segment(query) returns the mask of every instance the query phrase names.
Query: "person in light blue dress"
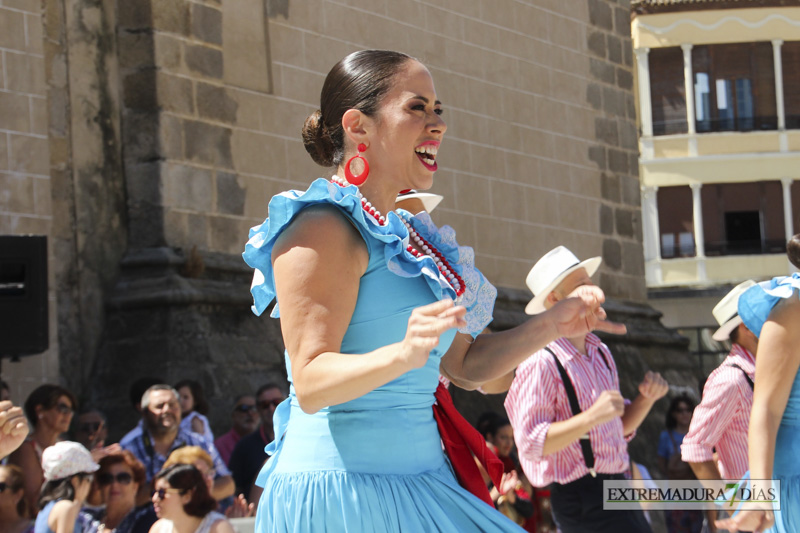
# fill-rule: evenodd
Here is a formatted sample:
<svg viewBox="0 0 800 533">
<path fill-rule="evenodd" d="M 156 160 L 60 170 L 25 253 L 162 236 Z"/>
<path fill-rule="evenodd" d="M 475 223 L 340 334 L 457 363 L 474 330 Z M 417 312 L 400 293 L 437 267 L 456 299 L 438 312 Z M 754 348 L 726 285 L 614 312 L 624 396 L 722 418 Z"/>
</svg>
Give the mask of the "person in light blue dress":
<svg viewBox="0 0 800 533">
<path fill-rule="evenodd" d="M 403 210 L 392 211 L 399 190 L 431 188 L 439 145 L 446 129 L 429 71 L 419 62 L 401 53 L 372 50 L 352 53 L 333 67 L 322 86 L 321 109 L 309 116 L 302 131 L 305 146 L 316 163 L 336 169 L 332 180 L 316 179 L 306 191 L 288 191 L 271 198 L 268 219 L 252 229 L 243 257 L 255 270 L 252 288 L 254 312 L 259 315 L 274 303 L 270 316 L 279 317 L 286 348 L 285 362 L 291 385 L 289 398 L 277 408 L 274 419 L 276 439 L 266 449 L 271 456 L 256 480 L 265 489 L 258 504 L 256 532 L 332 532 L 521 531 L 517 526 L 458 483 L 443 449 L 432 409 L 440 372 L 460 387 L 472 388 L 503 375 L 554 338 L 595 328 L 622 334 L 625 327 L 605 321 L 600 289 L 585 286 L 572 299 L 510 331 L 488 335 L 478 335 L 491 320 L 496 292 L 475 267 L 473 250 L 458 245 L 452 228 L 436 228 L 426 215 L 415 217 Z"/>
<path fill-rule="evenodd" d="M 762 510 L 743 510 L 732 518 L 716 523 L 721 527 L 737 530 L 788 533 L 800 531 L 800 425 L 800 379 L 797 372 L 800 364 L 800 274 L 796 273 L 789 276 L 776 278 L 753 286 L 740 296 L 738 311 L 745 325 L 759 337 L 754 395 L 749 428 L 749 449 L 750 477 L 755 487 L 759 483 L 754 480 L 775 479 L 780 481 L 780 509 Z M 789 244 L 790 258 L 794 247 L 800 251 L 800 235 L 796 235 Z"/>
</svg>

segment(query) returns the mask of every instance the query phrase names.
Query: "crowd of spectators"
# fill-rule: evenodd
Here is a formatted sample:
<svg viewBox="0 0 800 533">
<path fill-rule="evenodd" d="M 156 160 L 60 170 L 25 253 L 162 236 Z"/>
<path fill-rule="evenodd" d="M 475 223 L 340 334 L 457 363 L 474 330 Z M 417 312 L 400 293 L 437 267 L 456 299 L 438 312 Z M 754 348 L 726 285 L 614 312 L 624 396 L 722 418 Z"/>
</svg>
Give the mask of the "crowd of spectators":
<svg viewBox="0 0 800 533">
<path fill-rule="evenodd" d="M 270 383 L 259 388 L 255 394 L 245 393 L 235 398 L 230 420 L 230 429 L 215 439 L 207 416 L 208 406 L 201 384 L 187 379 L 172 386 L 154 378 L 139 379 L 130 389 L 131 402 L 141 418 L 117 443 L 109 443 L 109 420 L 101 410 L 93 406 L 80 407 L 75 396 L 67 389 L 50 383 L 36 388 L 19 408 L 11 404 L 8 385 L 0 381 L 0 532 L 9 533 L 233 533 L 229 518 L 253 516 L 259 491 L 253 489 L 254 479 L 266 460 L 265 445 L 273 439 L 272 414 L 286 396 L 285 385 Z"/>
</svg>

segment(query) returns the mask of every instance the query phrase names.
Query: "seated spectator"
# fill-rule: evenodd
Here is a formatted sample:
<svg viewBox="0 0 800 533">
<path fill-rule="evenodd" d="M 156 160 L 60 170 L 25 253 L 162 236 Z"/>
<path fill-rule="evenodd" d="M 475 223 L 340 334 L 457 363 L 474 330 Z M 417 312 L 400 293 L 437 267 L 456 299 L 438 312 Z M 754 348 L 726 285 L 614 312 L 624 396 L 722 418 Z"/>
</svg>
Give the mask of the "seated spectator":
<svg viewBox="0 0 800 533">
<path fill-rule="evenodd" d="M 175 388 L 178 392 L 182 418 L 181 423 L 181 428 L 204 436 L 209 443 L 214 443 L 214 437 L 206 416 L 209 408 L 202 387 L 198 382 L 191 380 L 183 380 L 176 384 Z"/>
<path fill-rule="evenodd" d="M 236 494 L 247 494 L 250 501 L 256 501 L 260 491 L 250 492 L 257 475 L 267 458 L 264 448 L 274 439 L 273 426 L 273 416 L 277 407 L 286 397 L 282 387 L 273 383 L 260 386 L 256 394 L 257 406 L 261 424 L 258 430 L 241 439 L 234 449 L 230 462 L 230 467 L 236 486 Z"/>
<path fill-rule="evenodd" d="M 45 480 L 38 502 L 39 513 L 35 523 L 35 533 L 82 533 L 90 528 L 92 517 L 80 512 L 91 487 L 94 474 L 99 467 L 93 460 L 87 449 L 78 443 L 64 440 L 44 449 L 42 462 Z"/>
<path fill-rule="evenodd" d="M 24 495 L 24 477 L 20 468 L 13 465 L 0 465 L 0 502 L 0 533 L 33 533 L 33 525 Z"/>
<path fill-rule="evenodd" d="M 220 487 L 231 483 L 230 473 L 211 442 L 207 441 L 203 436 L 180 428 L 181 415 L 177 392 L 169 385 L 162 384 L 150 387 L 142 397 L 143 430 L 132 438 L 128 434 L 120 443 L 123 448 L 129 450 L 144 465 L 148 484 L 152 482 L 156 475 L 162 468 L 169 454 L 176 449 L 186 446 L 200 446 L 210 455 L 217 475 L 214 486 L 216 490 Z"/>
<path fill-rule="evenodd" d="M 45 449 L 55 444 L 59 439 L 60 435 L 68 431 L 76 406 L 76 402 L 72 393 L 61 387 L 56 385 L 45 384 L 38 387 L 29 395 L 24 405 L 24 411 L 33 429 L 32 433 L 18 449 L 9 456 L 9 463 L 19 466 L 25 474 L 25 496 L 29 508 L 36 509 L 42 485 L 43 473 L 42 466 L 42 455 Z"/>
<path fill-rule="evenodd" d="M 88 449 L 91 453 L 94 461 L 100 463 L 101 459 L 110 454 L 118 453 L 122 450 L 118 443 L 105 447 L 105 441 L 107 434 L 106 416 L 96 408 L 85 408 L 78 416 L 72 433 L 74 441 L 78 442 Z M 86 500 L 84 511 L 101 510 L 104 506 L 104 502 L 101 488 L 95 483 Z"/>
<path fill-rule="evenodd" d="M 659 467 L 667 480 L 686 480 L 697 479 L 690 465 L 682 460 L 681 447 L 683 440 L 689 429 L 695 406 L 695 402 L 685 394 L 672 399 L 665 420 L 666 429 L 661 432 L 657 450 Z M 703 511 L 696 509 L 669 509 L 665 511 L 666 527 L 668 533 L 688 532 L 699 533 L 703 527 L 704 517 Z"/>
<path fill-rule="evenodd" d="M 76 420 L 73 436 L 75 441 L 80 443 L 90 451 L 104 447 L 107 436 L 107 425 L 106 416 L 101 412 L 94 408 L 88 408 L 81 411 Z"/>
<path fill-rule="evenodd" d="M 2 460 L 20 447 L 27 437 L 29 432 L 29 427 L 22 409 L 13 405 L 10 401 L 0 401 L 0 415 L 3 421 L 0 425 L 0 460 Z"/>
<path fill-rule="evenodd" d="M 249 394 L 237 396 L 231 415 L 232 426 L 230 431 L 215 440 L 214 444 L 223 460 L 229 465 L 232 452 L 237 443 L 244 437 L 252 433 L 256 430 L 259 421 L 255 397 Z"/>
<path fill-rule="evenodd" d="M 187 464 L 192 465 L 200 471 L 204 478 L 208 487 L 209 493 L 218 501 L 231 497 L 234 493 L 234 484 L 231 476 L 225 476 L 225 480 L 215 486 L 217 476 L 211 456 L 202 448 L 198 446 L 186 446 L 175 450 L 171 453 L 164 464 L 163 468 L 165 469 L 175 464 Z"/>
<path fill-rule="evenodd" d="M 156 478 L 152 500 L 156 513 L 160 519 L 151 529 L 151 533 L 234 533 L 233 528 L 223 515 L 215 511 L 216 502 L 209 492 L 202 475 L 198 469 L 191 465 L 176 464 L 162 470 Z"/>
<path fill-rule="evenodd" d="M 105 530 L 110 530 L 116 533 L 147 533 L 158 518 L 149 502 L 145 505 L 136 507 L 136 497 L 140 486 L 146 482 L 144 466 L 128 451 L 124 450 L 119 452 L 108 454 L 99 461 L 99 469 L 95 476 L 96 484 L 100 489 L 105 506 L 93 515 L 95 520 L 90 531 L 101 533 Z"/>
<path fill-rule="evenodd" d="M 526 479 L 519 464 L 512 455 L 514 444 L 513 428 L 507 418 L 498 415 L 493 417 L 487 417 L 483 430 L 484 438 L 502 462 L 504 467 L 504 482 L 508 485 L 501 490 L 492 489 L 490 493 L 496 505 L 500 511 L 523 527 L 527 531 L 536 532 L 536 503 L 535 490 Z"/>
<path fill-rule="evenodd" d="M 129 399 L 134 410 L 136 411 L 138 420 L 137 425 L 124 436 L 120 442 L 132 440 L 141 436 L 143 425 L 141 404 L 144 393 L 152 386 L 164 383 L 163 379 L 151 377 L 144 377 L 138 379 L 131 384 L 129 388 Z M 147 494 L 148 502 L 150 497 L 150 492 L 148 489 Z"/>
</svg>

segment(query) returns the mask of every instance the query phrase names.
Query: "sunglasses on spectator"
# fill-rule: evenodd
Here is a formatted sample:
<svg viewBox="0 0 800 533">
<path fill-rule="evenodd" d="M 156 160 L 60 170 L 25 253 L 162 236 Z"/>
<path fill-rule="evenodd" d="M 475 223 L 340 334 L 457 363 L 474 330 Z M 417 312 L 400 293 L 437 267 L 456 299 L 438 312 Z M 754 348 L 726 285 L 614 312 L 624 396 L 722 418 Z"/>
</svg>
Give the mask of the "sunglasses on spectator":
<svg viewBox="0 0 800 533">
<path fill-rule="evenodd" d="M 58 403 L 53 407 L 61 414 L 70 414 L 74 412 L 73 408 L 69 405 L 64 403 Z"/>
<path fill-rule="evenodd" d="M 83 472 L 76 474 L 81 480 L 85 480 L 91 482 L 94 480 L 94 474 L 92 473 Z"/>
<path fill-rule="evenodd" d="M 9 486 L 8 484 L 4 482 L 0 482 L 0 493 L 4 492 Z"/>
<path fill-rule="evenodd" d="M 96 432 L 102 427 L 102 422 L 91 422 L 87 423 L 81 424 L 77 427 L 79 431 L 91 434 Z"/>
<path fill-rule="evenodd" d="M 262 410 L 266 410 L 270 407 L 277 407 L 284 401 L 281 399 L 276 399 L 272 400 L 262 401 L 258 403 L 258 408 Z"/>
<path fill-rule="evenodd" d="M 99 474 L 97 477 L 98 484 L 102 486 L 111 485 L 115 481 L 122 485 L 129 485 L 133 480 L 132 474 L 125 472 L 121 472 L 115 475 L 108 473 Z"/>
<path fill-rule="evenodd" d="M 256 405 L 245 404 L 241 404 L 234 407 L 234 411 L 240 412 L 243 413 L 248 413 L 256 409 Z"/>
<path fill-rule="evenodd" d="M 157 497 L 159 501 L 165 498 L 166 494 L 174 493 L 178 493 L 183 496 L 187 491 L 182 489 L 178 489 L 172 488 L 168 489 L 162 488 L 161 489 L 157 489 L 153 491 L 153 496 Z"/>
</svg>

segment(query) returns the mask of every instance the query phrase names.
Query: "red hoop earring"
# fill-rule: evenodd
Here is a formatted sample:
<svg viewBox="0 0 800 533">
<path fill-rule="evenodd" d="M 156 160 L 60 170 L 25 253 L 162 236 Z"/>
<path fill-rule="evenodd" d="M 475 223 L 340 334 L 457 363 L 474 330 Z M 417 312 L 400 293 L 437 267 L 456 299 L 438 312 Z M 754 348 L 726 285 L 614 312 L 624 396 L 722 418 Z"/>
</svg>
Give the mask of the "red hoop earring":
<svg viewBox="0 0 800 533">
<path fill-rule="evenodd" d="M 367 148 L 365 144 L 362 143 L 357 146 L 359 153 L 348 160 L 345 166 L 345 174 L 347 181 L 351 184 L 358 186 L 362 185 L 368 178 L 370 168 L 367 160 L 361 156 L 361 152 L 365 152 Z M 363 171 L 357 175 L 353 175 L 350 169 L 351 164 L 355 158 L 363 161 L 364 167 Z"/>
</svg>

